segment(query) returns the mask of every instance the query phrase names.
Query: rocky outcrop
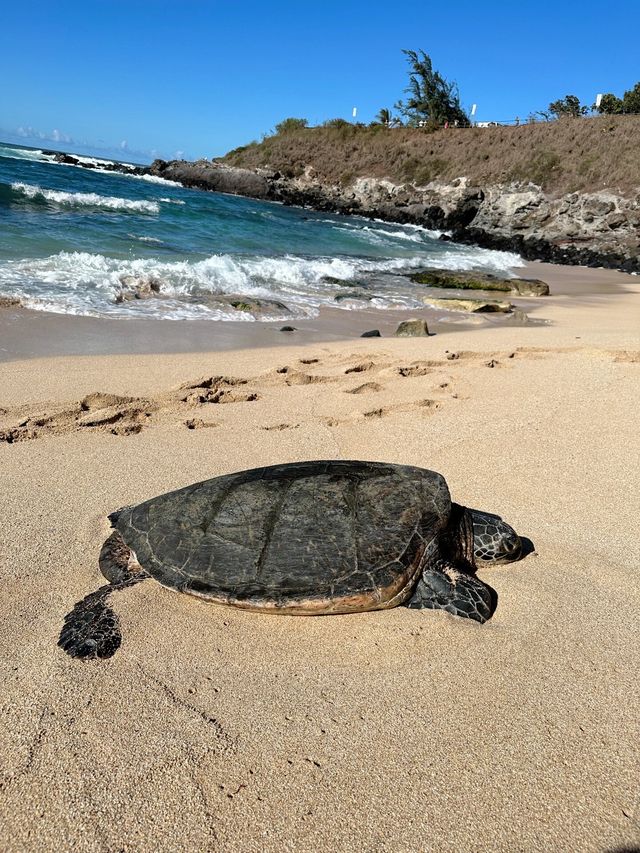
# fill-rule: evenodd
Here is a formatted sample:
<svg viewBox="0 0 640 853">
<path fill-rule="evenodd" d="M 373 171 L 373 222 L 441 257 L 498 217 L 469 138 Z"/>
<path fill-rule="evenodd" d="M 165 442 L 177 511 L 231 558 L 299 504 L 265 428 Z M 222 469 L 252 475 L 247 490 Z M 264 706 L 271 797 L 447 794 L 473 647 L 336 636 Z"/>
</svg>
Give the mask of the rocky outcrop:
<svg viewBox="0 0 640 853">
<path fill-rule="evenodd" d="M 320 210 L 378 218 L 391 222 L 416 224 L 443 231 L 442 239 L 516 252 L 527 259 L 537 259 L 557 263 L 616 268 L 631 272 L 640 270 L 640 193 L 627 197 L 607 191 L 584 194 L 573 193 L 556 198 L 546 195 L 537 185 L 516 183 L 478 187 L 461 177 L 450 184 L 430 183 L 424 186 L 397 184 L 385 179 L 358 178 L 348 185 L 322 183 L 310 166 L 298 177 L 289 177 L 273 170 L 231 168 L 221 163 L 203 160 L 195 162 L 156 160 L 149 169 L 150 173 L 190 186 L 242 195 Z"/>
<path fill-rule="evenodd" d="M 472 313 L 511 313 L 513 309 L 513 305 L 507 301 L 468 299 L 456 297 L 446 298 L 435 298 L 426 296 L 422 298 L 426 305 L 453 311 L 460 311 Z"/>
<path fill-rule="evenodd" d="M 257 298 L 240 295 L 228 294 L 222 295 L 213 295 L 209 298 L 208 302 L 212 305 L 228 306 L 236 310 L 258 316 L 269 314 L 274 314 L 279 315 L 291 313 L 289 308 L 283 303 L 274 299 Z"/>
<path fill-rule="evenodd" d="M 148 168 L 144 166 L 136 166 L 129 164 L 90 158 L 79 158 L 66 152 L 62 152 L 43 150 L 43 154 L 50 156 L 58 163 L 77 166 L 95 171 L 106 171 L 137 175 L 147 174 Z"/>
<path fill-rule="evenodd" d="M 116 293 L 113 301 L 117 304 L 131 301 L 147 299 L 160 294 L 161 290 L 161 282 L 153 276 L 149 276 L 121 275 L 119 279 L 119 288 Z"/>
<path fill-rule="evenodd" d="M 178 182 L 187 187 L 193 187 L 218 192 L 240 195 L 260 199 L 269 199 L 274 198 L 270 183 L 266 176 L 257 172 L 245 169 L 227 167 L 207 160 L 201 160 L 193 162 L 185 161 L 171 161 L 155 160 L 149 170 L 150 174 L 155 175 Z"/>
<path fill-rule="evenodd" d="M 462 290 L 475 290 L 505 292 L 513 293 L 522 296 L 545 296 L 549 294 L 549 287 L 547 283 L 537 279 L 525 279 L 519 278 L 503 279 L 489 273 L 431 269 L 409 274 L 408 277 L 415 283 L 429 287 Z"/>
</svg>

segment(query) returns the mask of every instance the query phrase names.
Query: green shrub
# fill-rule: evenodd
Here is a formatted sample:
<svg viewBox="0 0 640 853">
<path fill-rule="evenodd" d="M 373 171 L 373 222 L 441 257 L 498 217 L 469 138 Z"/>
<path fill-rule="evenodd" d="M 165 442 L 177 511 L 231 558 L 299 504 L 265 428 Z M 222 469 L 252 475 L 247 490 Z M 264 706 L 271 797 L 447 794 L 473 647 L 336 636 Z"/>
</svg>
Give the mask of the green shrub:
<svg viewBox="0 0 640 853">
<path fill-rule="evenodd" d="M 351 128 L 352 126 L 349 122 L 342 118 L 334 118 L 323 121 L 323 127 L 332 128 L 343 128 L 347 127 Z"/>
<path fill-rule="evenodd" d="M 282 135 L 302 130 L 308 126 L 308 120 L 305 118 L 299 118 L 289 117 L 275 125 L 275 131 L 277 135 Z"/>
</svg>

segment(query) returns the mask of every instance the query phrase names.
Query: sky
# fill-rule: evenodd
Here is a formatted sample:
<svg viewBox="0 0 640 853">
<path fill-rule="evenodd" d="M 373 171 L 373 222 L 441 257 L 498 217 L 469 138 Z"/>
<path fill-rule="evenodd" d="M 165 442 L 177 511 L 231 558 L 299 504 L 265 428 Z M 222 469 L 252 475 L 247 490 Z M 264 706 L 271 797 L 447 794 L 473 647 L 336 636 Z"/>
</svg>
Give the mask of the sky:
<svg viewBox="0 0 640 853">
<path fill-rule="evenodd" d="M 0 41 L 0 140 L 143 162 L 158 156 L 213 157 L 260 137 L 286 116 L 306 117 L 312 125 L 337 116 L 350 119 L 355 106 L 358 120 L 369 122 L 381 107 L 393 107 L 407 83 L 407 67 L 402 48 L 426 50 L 443 76 L 458 83 L 464 108 L 477 103 L 477 121 L 522 119 L 570 92 L 590 106 L 598 92 L 622 93 L 640 80 L 640 1 L 619 0 L 605 5 L 588 0 L 497 0 L 448 2 L 427 0 L 241 0 L 54 0 L 22 0 L 3 4 Z"/>
</svg>

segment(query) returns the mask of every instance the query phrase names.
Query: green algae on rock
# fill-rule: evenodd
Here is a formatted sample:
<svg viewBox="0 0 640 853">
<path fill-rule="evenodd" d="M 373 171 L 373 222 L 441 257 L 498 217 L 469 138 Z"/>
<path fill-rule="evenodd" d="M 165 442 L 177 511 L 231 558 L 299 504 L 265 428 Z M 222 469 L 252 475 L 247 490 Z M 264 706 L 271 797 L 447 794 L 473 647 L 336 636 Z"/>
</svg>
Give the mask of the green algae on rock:
<svg viewBox="0 0 640 853">
<path fill-rule="evenodd" d="M 510 279 L 502 279 L 490 273 L 453 271 L 447 270 L 435 269 L 412 273 L 408 276 L 412 282 L 430 287 L 448 288 L 450 289 L 496 291 L 510 293 L 515 293 L 521 296 L 541 296 L 549 294 L 549 286 L 541 280 L 516 278 Z"/>
<path fill-rule="evenodd" d="M 395 336 L 429 336 L 429 330 L 426 320 L 417 318 L 413 318 L 401 322 L 398 326 L 395 332 Z"/>
</svg>

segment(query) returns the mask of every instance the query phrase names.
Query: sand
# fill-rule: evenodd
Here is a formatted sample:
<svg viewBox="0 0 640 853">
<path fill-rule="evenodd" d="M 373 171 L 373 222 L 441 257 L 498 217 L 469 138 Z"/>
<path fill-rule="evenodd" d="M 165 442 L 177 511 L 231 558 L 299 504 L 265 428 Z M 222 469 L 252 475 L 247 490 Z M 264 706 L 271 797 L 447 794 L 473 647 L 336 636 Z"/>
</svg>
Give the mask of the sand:
<svg viewBox="0 0 640 853">
<path fill-rule="evenodd" d="M 2 595 L 0 599 L 0 848 L 4 851 L 615 851 L 640 846 L 639 606 L 640 532 L 638 396 L 640 392 L 640 280 L 620 274 L 534 265 L 528 272 L 549 281 L 557 297 L 529 301 L 546 326 L 481 326 L 419 339 L 354 339 L 214 352 L 37 357 L 0 363 L 0 433 L 0 478 Z M 425 466 L 443 472 L 457 501 L 499 513 L 536 547 L 522 562 L 481 572 L 500 597 L 494 618 L 484 627 L 437 612 L 406 610 L 318 618 L 270 617 L 210 605 L 147 581 L 111 597 L 122 625 L 123 645 L 112 659 L 82 663 L 67 656 L 55 645 L 63 617 L 74 603 L 103 582 L 95 560 L 107 529 L 106 512 L 197 480 L 253 466 L 313 458 L 364 458 Z M 218 402 L 197 403 L 207 378 L 218 391 Z"/>
</svg>

